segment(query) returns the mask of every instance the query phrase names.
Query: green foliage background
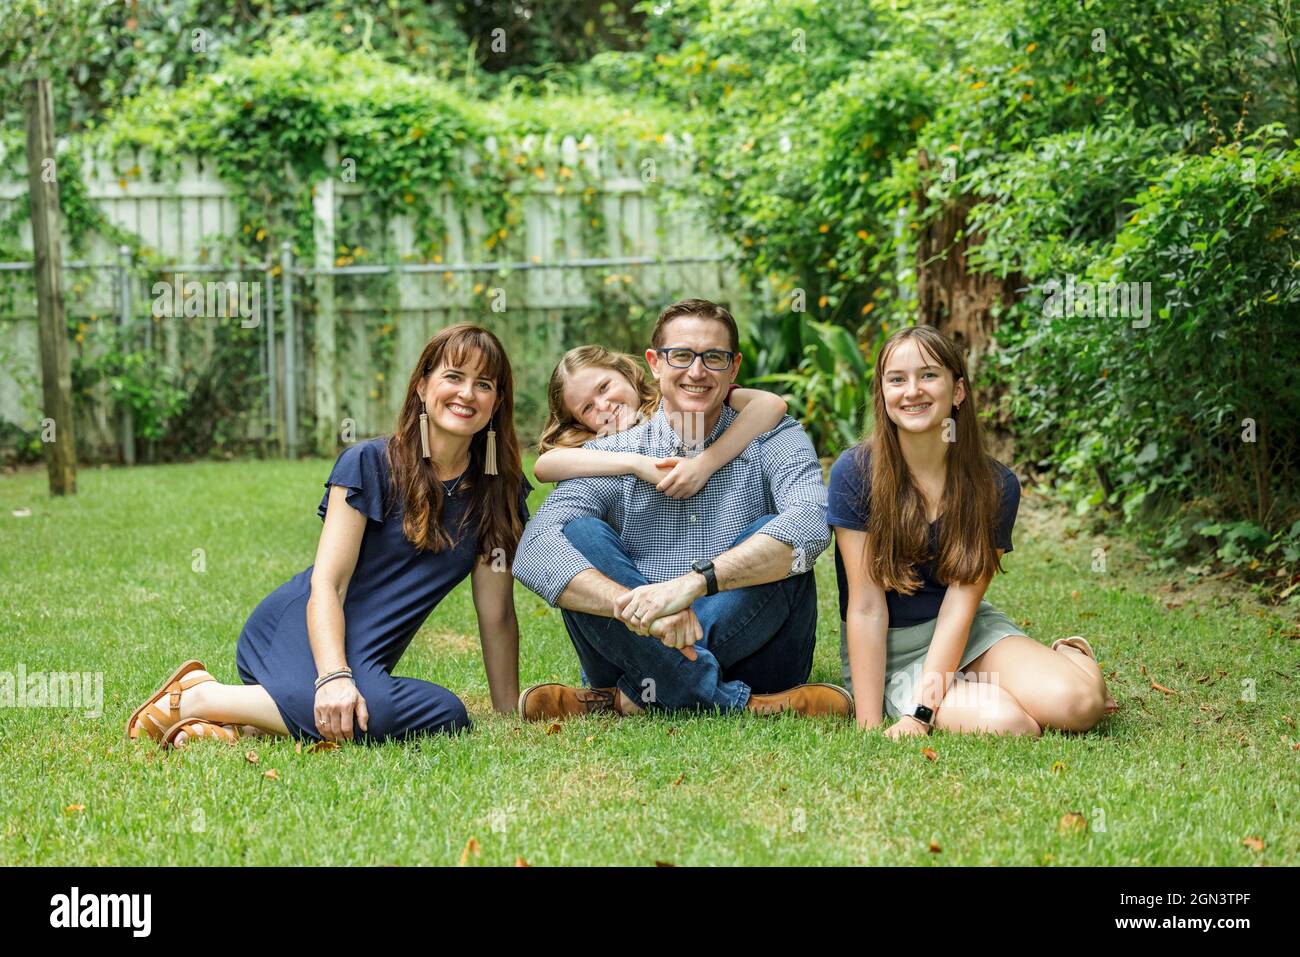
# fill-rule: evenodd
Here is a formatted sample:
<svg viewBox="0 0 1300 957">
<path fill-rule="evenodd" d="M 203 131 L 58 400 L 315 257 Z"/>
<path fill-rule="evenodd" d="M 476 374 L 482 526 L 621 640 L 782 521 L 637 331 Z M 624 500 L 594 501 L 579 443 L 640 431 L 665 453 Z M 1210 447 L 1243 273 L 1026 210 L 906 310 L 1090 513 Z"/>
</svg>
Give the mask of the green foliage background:
<svg viewBox="0 0 1300 957">
<path fill-rule="evenodd" d="M 373 218 L 411 212 L 432 257 L 444 228 L 424 198 L 455 176 L 452 155 L 487 136 L 542 130 L 649 138 L 669 128 L 694 134 L 697 163 L 688 181 L 664 184 L 705 200 L 710 227 L 734 243 L 760 309 L 744 318 L 746 367 L 754 382 L 788 392 L 823 454 L 834 454 L 863 434 L 873 351 L 890 329 L 919 320 L 917 302 L 917 240 L 934 216 L 967 202 L 970 268 L 1021 282 L 1016 302 L 997 311 L 993 353 L 978 372 L 990 419 L 1013 437 L 1016 461 L 1081 512 L 1133 527 L 1173 565 L 1209 555 L 1287 595 L 1300 579 L 1300 420 L 1297 202 L 1300 197 L 1300 69 L 1293 0 L 975 0 L 657 0 L 640 3 L 250 3 L 233 9 L 208 0 L 119 4 L 20 1 L 0 32 L 0 52 L 22 68 L 6 72 L 3 105 L 11 119 L 23 72 L 52 65 L 73 149 L 148 150 L 165 159 L 178 142 L 200 151 L 243 191 L 241 247 L 256 256 L 285 237 L 308 249 L 311 211 L 301 193 L 282 188 L 286 170 L 303 182 L 319 174 L 324 143 L 334 139 L 373 175 Z M 1045 314 L 1040 290 L 1046 282 L 1151 282 L 1152 322 Z M 474 178 L 451 185 L 488 205 L 505 241 L 515 221 L 505 186 L 529 170 L 530 158 L 486 154 Z M 627 324 L 628 297 L 607 295 L 590 328 Z M 185 44 L 196 24 L 210 31 L 202 57 Z M 78 211 L 72 185 L 74 230 L 95 228 L 93 210 Z M 348 239 L 348 253 L 372 247 L 361 231 Z"/>
</svg>

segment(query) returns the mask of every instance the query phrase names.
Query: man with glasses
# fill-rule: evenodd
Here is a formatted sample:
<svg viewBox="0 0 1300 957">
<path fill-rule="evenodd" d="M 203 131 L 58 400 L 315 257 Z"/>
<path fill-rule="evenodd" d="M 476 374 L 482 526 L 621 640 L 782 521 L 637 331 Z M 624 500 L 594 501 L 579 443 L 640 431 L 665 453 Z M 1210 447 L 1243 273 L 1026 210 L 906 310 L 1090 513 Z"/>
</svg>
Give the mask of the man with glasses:
<svg viewBox="0 0 1300 957">
<path fill-rule="evenodd" d="M 519 698 L 519 716 L 532 721 L 601 711 L 627 715 L 653 708 L 850 715 L 853 701 L 842 687 L 808 683 L 815 641 L 816 596 L 812 564 L 829 543 L 826 492 L 819 463 L 805 431 L 789 416 L 713 475 L 696 496 L 674 500 L 630 474 L 561 481 L 525 530 L 513 565 L 516 578 L 559 608 L 591 688 L 546 684 L 526 688 Z M 659 410 L 647 423 L 586 443 L 586 448 L 637 452 L 657 458 L 695 454 L 716 441 L 738 414 L 724 402 L 741 364 L 736 323 L 726 308 L 703 299 L 685 299 L 666 308 L 658 318 L 646 359 L 662 393 Z"/>
</svg>

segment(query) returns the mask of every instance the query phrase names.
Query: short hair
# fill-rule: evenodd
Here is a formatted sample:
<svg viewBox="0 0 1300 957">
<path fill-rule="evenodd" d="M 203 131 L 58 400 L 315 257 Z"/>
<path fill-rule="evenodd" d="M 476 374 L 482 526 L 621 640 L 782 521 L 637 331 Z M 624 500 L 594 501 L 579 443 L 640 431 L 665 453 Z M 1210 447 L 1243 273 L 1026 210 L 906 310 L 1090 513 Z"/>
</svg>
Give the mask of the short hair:
<svg viewBox="0 0 1300 957">
<path fill-rule="evenodd" d="M 662 347 L 665 326 L 676 318 L 694 316 L 719 322 L 725 326 L 728 333 L 730 351 L 740 352 L 738 328 L 734 318 L 726 308 L 706 299 L 688 298 L 671 304 L 660 313 L 653 330 L 651 340 L 652 347 L 656 349 Z"/>
</svg>

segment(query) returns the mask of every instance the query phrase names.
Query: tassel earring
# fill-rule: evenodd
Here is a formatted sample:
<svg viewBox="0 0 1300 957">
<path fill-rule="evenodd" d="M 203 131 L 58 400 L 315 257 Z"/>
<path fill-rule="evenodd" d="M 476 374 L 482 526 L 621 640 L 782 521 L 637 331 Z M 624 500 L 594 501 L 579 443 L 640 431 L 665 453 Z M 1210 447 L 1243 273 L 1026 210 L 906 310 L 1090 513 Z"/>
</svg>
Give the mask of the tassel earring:
<svg viewBox="0 0 1300 957">
<path fill-rule="evenodd" d="M 496 434 L 492 424 L 490 421 L 486 442 L 486 446 L 484 472 L 488 475 L 498 475 L 497 451 Z"/>
<path fill-rule="evenodd" d="M 431 458 L 427 427 L 427 415 L 424 411 L 419 414 L 419 426 L 422 454 L 423 458 L 427 460 Z"/>
</svg>

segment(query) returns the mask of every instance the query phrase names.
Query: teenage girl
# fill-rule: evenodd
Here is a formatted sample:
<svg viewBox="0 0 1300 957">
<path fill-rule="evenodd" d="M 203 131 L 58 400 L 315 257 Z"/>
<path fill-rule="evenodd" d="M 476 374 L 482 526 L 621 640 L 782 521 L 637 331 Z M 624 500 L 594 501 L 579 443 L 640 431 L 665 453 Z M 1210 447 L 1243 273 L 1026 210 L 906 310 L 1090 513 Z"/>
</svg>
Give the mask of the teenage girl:
<svg viewBox="0 0 1300 957">
<path fill-rule="evenodd" d="M 963 358 L 948 338 L 930 326 L 899 329 L 881 348 L 874 368 L 874 430 L 857 446 L 843 453 L 831 470 L 828 520 L 836 532 L 844 681 L 853 690 L 859 726 L 878 727 L 885 716 L 900 719 L 885 732 L 891 737 L 928 734 L 932 729 L 1037 735 L 1046 727 L 1078 732 L 1090 729 L 1115 708 L 1089 643 L 1079 636 L 1056 640 L 1050 648 L 1023 634 L 1015 623 L 983 598 L 1003 553 L 1012 549 L 1011 536 L 1021 491 L 1015 474 L 986 454 Z"/>
</svg>

